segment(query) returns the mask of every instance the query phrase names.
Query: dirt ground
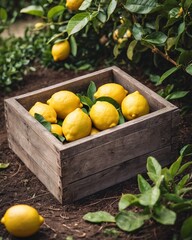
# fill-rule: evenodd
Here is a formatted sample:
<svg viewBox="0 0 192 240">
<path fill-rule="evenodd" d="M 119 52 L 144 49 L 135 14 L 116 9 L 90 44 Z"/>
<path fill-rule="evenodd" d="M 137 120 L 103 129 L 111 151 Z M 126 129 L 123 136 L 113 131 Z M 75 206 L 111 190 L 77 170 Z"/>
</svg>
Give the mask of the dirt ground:
<svg viewBox="0 0 192 240">
<path fill-rule="evenodd" d="M 140 230 L 135 233 L 130 234 L 120 231 L 116 235 L 107 233 L 106 229 L 114 228 L 114 224 L 105 224 L 99 225 L 86 223 L 82 218 L 85 213 L 92 211 L 105 210 L 113 214 L 117 213 L 117 204 L 122 193 L 133 193 L 137 192 L 137 186 L 136 177 L 125 182 L 83 199 L 79 201 L 62 206 L 48 191 L 38 179 L 30 172 L 16 155 L 12 151 L 8 146 L 5 123 L 3 102 L 5 98 L 25 93 L 67 80 L 84 73 L 77 73 L 66 71 L 56 71 L 44 69 L 39 70 L 25 77 L 25 80 L 21 83 L 19 87 L 10 93 L 1 93 L 0 98 L 0 110 L 1 114 L 0 125 L 0 162 L 10 163 L 10 165 L 6 170 L 0 171 L 0 219 L 8 208 L 14 204 L 23 203 L 28 204 L 35 207 L 45 219 L 45 222 L 38 233 L 34 236 L 27 239 L 32 240 L 47 240 L 55 239 L 60 240 L 71 239 L 75 240 L 82 239 L 92 239 L 96 240 L 103 239 L 142 239 L 161 240 L 172 239 L 172 237 L 180 228 L 161 226 L 152 221 L 150 221 Z M 191 125 L 192 113 L 182 116 L 179 127 L 178 146 L 178 150 L 186 144 L 192 143 L 192 123 Z M 7 232 L 2 224 L 0 224 L 0 236 L 3 240 L 18 239 L 11 236 Z M 147 81 L 139 79 L 154 90 L 156 89 Z"/>
</svg>

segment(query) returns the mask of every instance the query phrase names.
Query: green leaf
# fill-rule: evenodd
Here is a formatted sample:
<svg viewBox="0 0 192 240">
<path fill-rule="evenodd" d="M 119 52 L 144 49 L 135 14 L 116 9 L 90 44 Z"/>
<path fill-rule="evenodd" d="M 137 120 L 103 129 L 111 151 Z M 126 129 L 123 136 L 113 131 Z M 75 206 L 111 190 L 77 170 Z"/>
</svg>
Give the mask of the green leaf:
<svg viewBox="0 0 192 240">
<path fill-rule="evenodd" d="M 185 69 L 188 74 L 192 75 L 192 63 L 190 64 L 185 68 L 187 69 Z"/>
<path fill-rule="evenodd" d="M 84 215 L 83 218 L 84 220 L 95 223 L 108 222 L 115 222 L 115 220 L 114 216 L 113 216 L 109 213 L 105 211 L 98 211 L 96 212 L 90 212 Z"/>
<path fill-rule="evenodd" d="M 118 204 L 119 210 L 120 211 L 124 210 L 125 209 L 131 205 L 138 202 L 138 200 L 137 196 L 136 196 L 132 194 L 122 194 L 122 195 Z"/>
<path fill-rule="evenodd" d="M 173 211 L 169 209 L 162 205 L 158 206 L 157 206 L 153 208 L 154 211 L 152 216 L 154 220 L 155 219 L 158 222 L 165 225 L 173 225 L 175 223 L 176 219 L 176 213 Z"/>
<path fill-rule="evenodd" d="M 187 218 L 186 218 L 182 225 L 181 230 L 181 235 L 182 239 L 187 240 L 188 238 L 188 240 L 192 239 L 192 216 L 191 216 Z"/>
<path fill-rule="evenodd" d="M 150 206 L 150 207 L 155 205 L 157 202 L 159 198 L 160 194 L 160 189 L 156 186 L 153 187 L 147 191 L 144 192 L 144 194 L 143 192 L 139 198 L 139 203 L 144 206 Z"/>
<path fill-rule="evenodd" d="M 74 36 L 72 35 L 71 34 L 70 41 L 71 52 L 74 57 L 77 55 L 77 44 Z"/>
<path fill-rule="evenodd" d="M 167 202 L 179 203 L 183 203 L 185 200 L 177 195 L 178 194 L 169 193 L 165 193 L 167 194 L 163 194 L 163 198 L 166 199 Z"/>
<path fill-rule="evenodd" d="M 154 32 L 148 35 L 141 39 L 144 41 L 148 43 L 157 45 L 161 45 L 165 43 L 167 39 L 167 36 L 162 32 Z"/>
<path fill-rule="evenodd" d="M 107 17 L 108 15 L 107 21 L 109 19 L 111 15 L 114 11 L 116 8 L 117 4 L 117 0 L 111 0 L 108 6 L 107 11 Z"/>
<path fill-rule="evenodd" d="M 6 22 L 7 18 L 8 17 L 7 12 L 4 8 L 0 7 L 0 19 L 4 22 Z"/>
<path fill-rule="evenodd" d="M 168 95 L 167 95 L 166 99 L 169 100 L 181 99 L 182 98 L 186 96 L 189 92 L 190 91 L 176 91 L 172 93 Z"/>
<path fill-rule="evenodd" d="M 44 11 L 42 7 L 40 6 L 33 5 L 29 6 L 25 8 L 21 9 L 21 11 L 19 12 L 24 13 L 37 16 L 42 17 L 44 15 Z"/>
<path fill-rule="evenodd" d="M 8 168 L 9 164 L 10 163 L 0 163 L 0 169 L 4 169 Z"/>
<path fill-rule="evenodd" d="M 183 202 L 174 204 L 171 205 L 172 210 L 173 210 L 178 213 L 181 212 L 185 211 L 190 210 L 192 209 L 192 202 L 190 201 L 187 202 L 187 201 Z"/>
<path fill-rule="evenodd" d="M 180 156 L 182 156 L 183 157 L 192 155 L 192 144 L 189 144 L 185 146 L 180 150 Z"/>
<path fill-rule="evenodd" d="M 174 67 L 166 71 L 161 77 L 159 83 L 160 84 L 168 77 L 172 74 L 179 70 L 181 68 L 177 66 L 178 67 Z"/>
<path fill-rule="evenodd" d="M 190 175 L 188 174 L 184 176 L 183 176 L 181 180 L 177 183 L 176 188 L 177 191 L 182 190 L 180 189 L 184 188 L 185 184 L 186 184 L 190 177 Z"/>
<path fill-rule="evenodd" d="M 174 178 L 176 176 L 179 169 L 181 165 L 182 159 L 181 155 L 175 162 L 173 162 L 169 169 L 169 171 L 172 177 Z"/>
<path fill-rule="evenodd" d="M 178 171 L 177 175 L 179 175 L 185 171 L 188 167 L 192 165 L 192 162 L 188 162 L 184 164 L 183 164 Z"/>
<path fill-rule="evenodd" d="M 156 0 L 127 0 L 125 4 L 124 5 L 125 9 L 131 12 L 141 14 L 147 14 L 151 12 L 153 10 L 158 6 L 158 4 Z"/>
<path fill-rule="evenodd" d="M 117 109 L 121 108 L 120 107 L 120 106 L 113 98 L 109 97 L 102 96 L 104 97 L 100 97 L 95 100 L 98 101 L 106 101 L 110 103 Z"/>
<path fill-rule="evenodd" d="M 84 0 L 79 9 L 77 10 L 83 11 L 90 7 L 90 6 L 92 2 L 92 0 Z"/>
<path fill-rule="evenodd" d="M 138 186 L 141 193 L 143 193 L 151 189 L 151 187 L 149 183 L 141 176 L 143 175 L 138 174 L 137 176 Z"/>
<path fill-rule="evenodd" d="M 138 41 L 136 40 L 132 40 L 134 41 L 131 41 L 127 49 L 127 55 L 128 59 L 132 60 L 133 58 L 134 50 L 136 46 Z"/>
<path fill-rule="evenodd" d="M 78 32 L 85 27 L 90 20 L 90 13 L 86 12 L 81 12 L 83 13 L 79 13 L 73 16 L 69 21 L 67 25 L 67 28 L 66 29 L 69 36 Z"/>
<path fill-rule="evenodd" d="M 79 97 L 82 104 L 89 107 L 90 109 L 92 107 L 94 103 L 92 101 L 89 97 L 78 94 L 76 95 Z"/>
<path fill-rule="evenodd" d="M 135 39 L 136 40 L 141 40 L 143 35 L 145 34 L 143 27 L 138 23 L 135 23 L 133 26 L 132 32 Z"/>
<path fill-rule="evenodd" d="M 162 175 L 161 174 L 162 167 L 161 166 L 157 160 L 153 157 L 151 157 L 151 156 L 147 158 L 147 168 L 148 172 L 156 174 L 158 176 Z"/>
<path fill-rule="evenodd" d="M 41 123 L 50 133 L 51 131 L 51 123 L 46 121 L 43 116 L 37 113 L 36 112 L 34 116 L 35 118 L 35 119 Z"/>
<path fill-rule="evenodd" d="M 64 136 L 59 135 L 55 133 L 52 133 L 58 140 L 62 142 L 62 143 L 66 140 Z"/>
<path fill-rule="evenodd" d="M 48 12 L 47 16 L 49 20 L 53 19 L 54 17 L 60 15 L 64 12 L 65 8 L 63 5 L 58 5 L 53 7 L 48 11 Z"/>
<path fill-rule="evenodd" d="M 115 218 L 117 226 L 121 229 L 125 231 L 130 232 L 134 231 L 142 226 L 143 226 L 145 220 L 149 219 L 149 215 L 143 215 L 139 213 L 137 213 L 130 211 L 123 211 L 119 213 L 118 213 L 116 217 Z"/>
<path fill-rule="evenodd" d="M 87 92 L 87 97 L 89 97 L 94 103 L 95 99 L 94 94 L 96 93 L 97 89 L 95 83 L 92 81 L 91 81 L 88 87 Z"/>
<path fill-rule="evenodd" d="M 118 122 L 119 125 L 125 123 L 126 121 L 124 117 L 120 108 L 118 110 L 117 108 L 119 115 L 119 124 Z"/>
</svg>

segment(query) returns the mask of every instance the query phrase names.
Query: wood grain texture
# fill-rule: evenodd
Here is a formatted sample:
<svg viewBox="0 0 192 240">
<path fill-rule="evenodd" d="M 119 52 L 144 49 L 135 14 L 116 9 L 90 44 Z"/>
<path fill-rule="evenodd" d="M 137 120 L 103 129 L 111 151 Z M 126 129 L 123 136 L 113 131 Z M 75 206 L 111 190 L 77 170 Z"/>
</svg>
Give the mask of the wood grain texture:
<svg viewBox="0 0 192 240">
<path fill-rule="evenodd" d="M 135 174 L 146 172 L 146 161 L 149 154 L 147 154 L 132 159 L 130 160 L 112 167 L 96 173 L 85 178 L 80 179 L 77 181 L 70 184 L 63 188 L 63 202 L 67 202 L 72 200 L 74 201 L 92 194 L 127 180 L 137 175 Z M 150 153 L 150 157 L 151 156 L 156 157 L 159 162 L 164 166 L 170 164 L 174 159 L 174 155 L 170 154 L 171 152 L 171 146 L 167 146 L 163 148 Z"/>
</svg>

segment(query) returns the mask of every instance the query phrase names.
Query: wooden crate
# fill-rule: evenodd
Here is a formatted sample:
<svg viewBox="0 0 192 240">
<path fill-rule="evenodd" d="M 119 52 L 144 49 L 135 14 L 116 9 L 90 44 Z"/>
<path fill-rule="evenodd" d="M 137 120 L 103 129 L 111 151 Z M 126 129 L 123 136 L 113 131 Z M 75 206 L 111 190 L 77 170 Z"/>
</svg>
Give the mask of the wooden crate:
<svg viewBox="0 0 192 240">
<path fill-rule="evenodd" d="M 25 164 L 60 202 L 73 201 L 89 195 L 118 183 L 126 180 L 142 172 L 146 169 L 146 160 L 148 156 L 154 156 L 164 165 L 169 164 L 175 156 L 176 146 L 175 147 L 176 130 L 179 120 L 179 113 L 178 108 L 164 99 L 123 71 L 116 67 L 110 67 L 48 87 L 32 92 L 5 100 L 5 111 L 9 145 L 11 148 Z M 137 90 L 147 98 L 150 105 L 151 112 L 144 116 L 98 133 L 70 143 L 63 144 L 50 133 L 35 119 L 27 112 L 35 102 L 40 101 L 45 102 L 54 93 L 60 90 L 70 90 L 76 93 L 87 89 L 90 81 L 94 81 L 97 87 L 108 82 L 114 82 L 119 83 L 125 87 L 130 92 Z"/>
</svg>

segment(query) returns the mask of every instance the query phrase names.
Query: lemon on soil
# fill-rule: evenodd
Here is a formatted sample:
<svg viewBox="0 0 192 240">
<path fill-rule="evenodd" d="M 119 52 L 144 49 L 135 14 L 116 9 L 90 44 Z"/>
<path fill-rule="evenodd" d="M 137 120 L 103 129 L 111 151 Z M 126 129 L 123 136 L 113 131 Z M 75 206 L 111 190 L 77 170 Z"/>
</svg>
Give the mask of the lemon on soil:
<svg viewBox="0 0 192 240">
<path fill-rule="evenodd" d="M 104 84 L 98 88 L 98 89 L 94 95 L 94 96 L 96 99 L 100 97 L 102 97 L 104 96 L 113 98 L 117 103 L 121 104 L 122 100 L 124 99 L 128 92 L 122 85 L 115 83 L 106 83 L 108 84 Z"/>
<path fill-rule="evenodd" d="M 35 113 L 37 113 L 43 116 L 45 120 L 51 123 L 56 123 L 57 121 L 57 115 L 55 110 L 50 106 L 44 103 L 40 102 L 36 102 L 31 108 L 29 111 L 29 112 L 34 118 Z"/>
<path fill-rule="evenodd" d="M 15 205 L 9 208 L 4 215 L 1 220 L 1 223 L 4 224 L 8 232 L 17 237 L 28 237 L 36 233 L 37 232 L 44 221 L 44 218 L 40 215 L 39 214 L 36 209 L 28 205 L 22 204 L 18 204 L 20 205 Z"/>
<path fill-rule="evenodd" d="M 67 59 L 70 53 L 70 45 L 68 41 L 69 40 L 64 40 L 66 41 L 56 43 L 52 46 L 52 50 L 51 51 L 54 61 L 61 61 Z"/>
<path fill-rule="evenodd" d="M 66 2 L 66 6 L 69 10 L 76 11 L 77 11 L 83 2 L 85 0 L 67 0 Z"/>
<path fill-rule="evenodd" d="M 122 112 L 124 116 L 127 120 L 131 120 L 149 113 L 149 105 L 147 99 L 137 91 L 134 92 L 126 96 L 123 100 L 121 106 Z"/>
<path fill-rule="evenodd" d="M 64 119 L 69 113 L 73 111 L 77 108 L 81 108 L 83 106 L 78 96 L 72 92 L 67 90 L 61 90 L 63 91 L 59 91 L 53 94 L 49 100 L 47 100 L 47 104 L 54 108 L 54 109 L 56 112 L 58 117 L 62 119 Z"/>
<path fill-rule="evenodd" d="M 54 133 L 60 136 L 62 136 L 63 135 L 62 128 L 59 124 L 51 124 L 51 133 Z"/>
<path fill-rule="evenodd" d="M 79 108 L 78 108 L 73 111 L 74 112 L 69 113 L 65 119 L 64 120 L 62 126 L 62 130 L 66 140 L 70 142 L 87 136 L 90 135 L 92 124 L 90 117 Z"/>
<path fill-rule="evenodd" d="M 119 121 L 119 115 L 117 110 L 111 103 L 104 101 L 97 101 L 92 107 L 90 111 L 90 116 L 94 126 L 98 129 L 100 130 L 104 130 L 110 128 L 111 128 L 117 125 Z"/>
</svg>

